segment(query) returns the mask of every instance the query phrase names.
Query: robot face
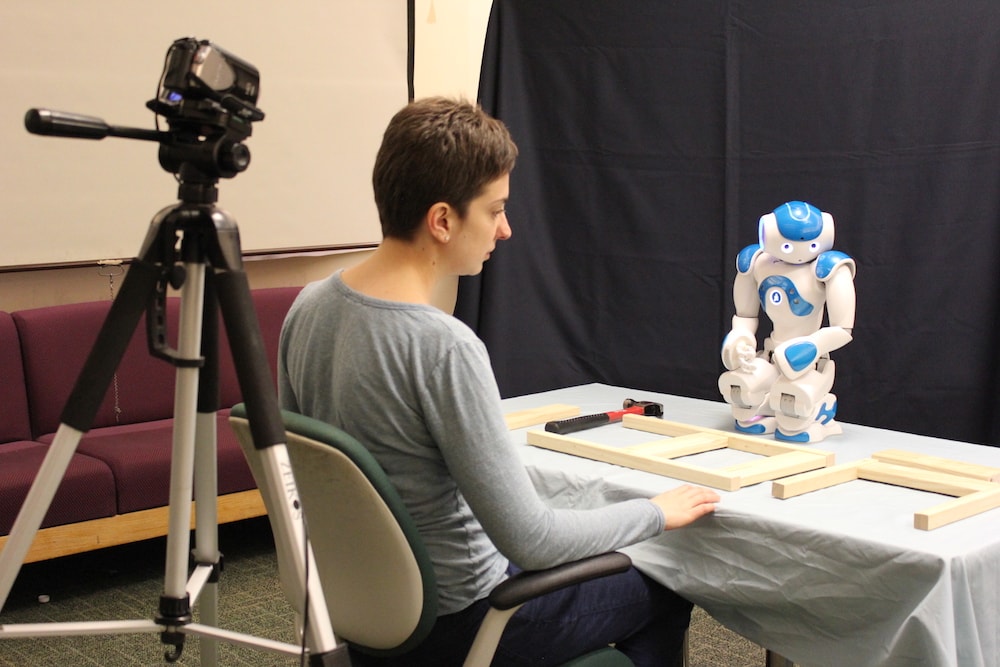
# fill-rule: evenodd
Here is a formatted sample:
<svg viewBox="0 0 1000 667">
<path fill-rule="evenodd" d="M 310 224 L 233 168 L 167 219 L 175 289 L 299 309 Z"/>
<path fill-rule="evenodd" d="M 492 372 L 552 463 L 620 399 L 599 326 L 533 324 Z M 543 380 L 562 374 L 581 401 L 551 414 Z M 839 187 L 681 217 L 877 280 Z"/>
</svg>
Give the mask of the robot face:
<svg viewBox="0 0 1000 667">
<path fill-rule="evenodd" d="M 832 216 L 805 202 L 793 201 L 781 205 L 772 212 L 761 217 L 759 223 L 759 242 L 764 251 L 780 261 L 792 264 L 803 264 L 813 261 L 821 253 L 829 250 L 833 247 L 834 235 L 834 225 Z"/>
</svg>

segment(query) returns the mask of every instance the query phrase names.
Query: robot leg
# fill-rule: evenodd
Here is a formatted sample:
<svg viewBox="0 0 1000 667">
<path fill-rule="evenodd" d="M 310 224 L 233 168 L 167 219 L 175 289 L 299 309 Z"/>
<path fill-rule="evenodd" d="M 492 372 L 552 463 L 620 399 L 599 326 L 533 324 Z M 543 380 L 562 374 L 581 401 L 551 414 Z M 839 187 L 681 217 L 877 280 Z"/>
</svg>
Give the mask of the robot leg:
<svg viewBox="0 0 1000 667">
<path fill-rule="evenodd" d="M 772 385 L 779 376 L 777 369 L 762 356 L 758 356 L 741 368 L 723 373 L 719 378 L 718 387 L 725 401 L 730 404 L 736 422 L 735 426 L 738 431 L 750 434 L 759 435 L 771 433 L 775 431 L 774 413 L 769 404 L 769 397 Z"/>
<path fill-rule="evenodd" d="M 775 433 L 776 439 L 800 443 L 814 443 L 842 432 L 841 425 L 834 420 L 837 409 L 837 400 L 835 395 L 829 392 L 834 382 L 835 366 L 833 360 L 825 360 L 820 369 L 810 371 L 794 381 L 783 377 L 774 382 L 770 397 L 770 406 L 774 410 L 777 426 Z"/>
</svg>

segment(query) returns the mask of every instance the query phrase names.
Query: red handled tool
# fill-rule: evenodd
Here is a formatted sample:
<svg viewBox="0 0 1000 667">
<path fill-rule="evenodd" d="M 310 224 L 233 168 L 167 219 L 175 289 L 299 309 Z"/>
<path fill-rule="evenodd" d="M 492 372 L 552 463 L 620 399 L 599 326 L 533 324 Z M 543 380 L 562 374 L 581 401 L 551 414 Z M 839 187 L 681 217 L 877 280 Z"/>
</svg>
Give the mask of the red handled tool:
<svg viewBox="0 0 1000 667">
<path fill-rule="evenodd" d="M 625 414 L 637 414 L 649 416 L 662 417 L 663 413 L 663 404 L 650 401 L 636 401 L 632 399 L 625 399 L 623 403 L 623 409 L 619 410 L 580 416 L 562 420 L 546 422 L 545 427 L 546 431 L 562 435 L 621 421 Z"/>
</svg>

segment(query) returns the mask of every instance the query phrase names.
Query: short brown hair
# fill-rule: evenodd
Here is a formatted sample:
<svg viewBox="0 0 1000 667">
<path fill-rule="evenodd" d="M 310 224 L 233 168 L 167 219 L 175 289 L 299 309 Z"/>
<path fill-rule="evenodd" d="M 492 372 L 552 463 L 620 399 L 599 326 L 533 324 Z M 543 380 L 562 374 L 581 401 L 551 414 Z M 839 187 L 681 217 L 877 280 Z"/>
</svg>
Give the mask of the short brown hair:
<svg viewBox="0 0 1000 667">
<path fill-rule="evenodd" d="M 374 194 L 384 237 L 411 239 L 422 218 L 434 203 L 447 202 L 464 217 L 468 205 L 489 183 L 513 170 L 517 154 L 517 148 L 504 124 L 469 102 L 439 97 L 432 97 L 413 101 L 396 113 L 385 131 L 373 172 Z"/>
</svg>

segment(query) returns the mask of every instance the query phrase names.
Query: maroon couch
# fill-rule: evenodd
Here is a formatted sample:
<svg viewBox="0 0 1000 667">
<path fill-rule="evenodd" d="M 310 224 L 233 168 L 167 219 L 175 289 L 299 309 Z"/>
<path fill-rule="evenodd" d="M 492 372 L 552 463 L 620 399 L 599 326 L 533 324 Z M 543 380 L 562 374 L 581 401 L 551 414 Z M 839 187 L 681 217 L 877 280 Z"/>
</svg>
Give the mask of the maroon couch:
<svg viewBox="0 0 1000 667">
<path fill-rule="evenodd" d="M 91 426 L 80 441 L 25 562 L 29 562 L 166 534 L 170 478 L 175 367 L 148 353 L 143 316 Z M 57 430 L 65 403 L 111 305 L 104 301 L 40 308 L 8 313 L 0 311 L 0 535 L 7 536 Z M 223 522 L 258 516 L 265 512 L 252 475 L 227 422 L 228 408 L 242 400 L 226 335 L 222 332 L 219 345 L 220 405 L 217 422 L 219 521 Z M 274 378 L 278 335 L 285 315 L 300 287 L 252 290 L 252 296 Z M 170 298 L 167 315 L 169 339 L 176 346 L 179 300 Z"/>
</svg>

